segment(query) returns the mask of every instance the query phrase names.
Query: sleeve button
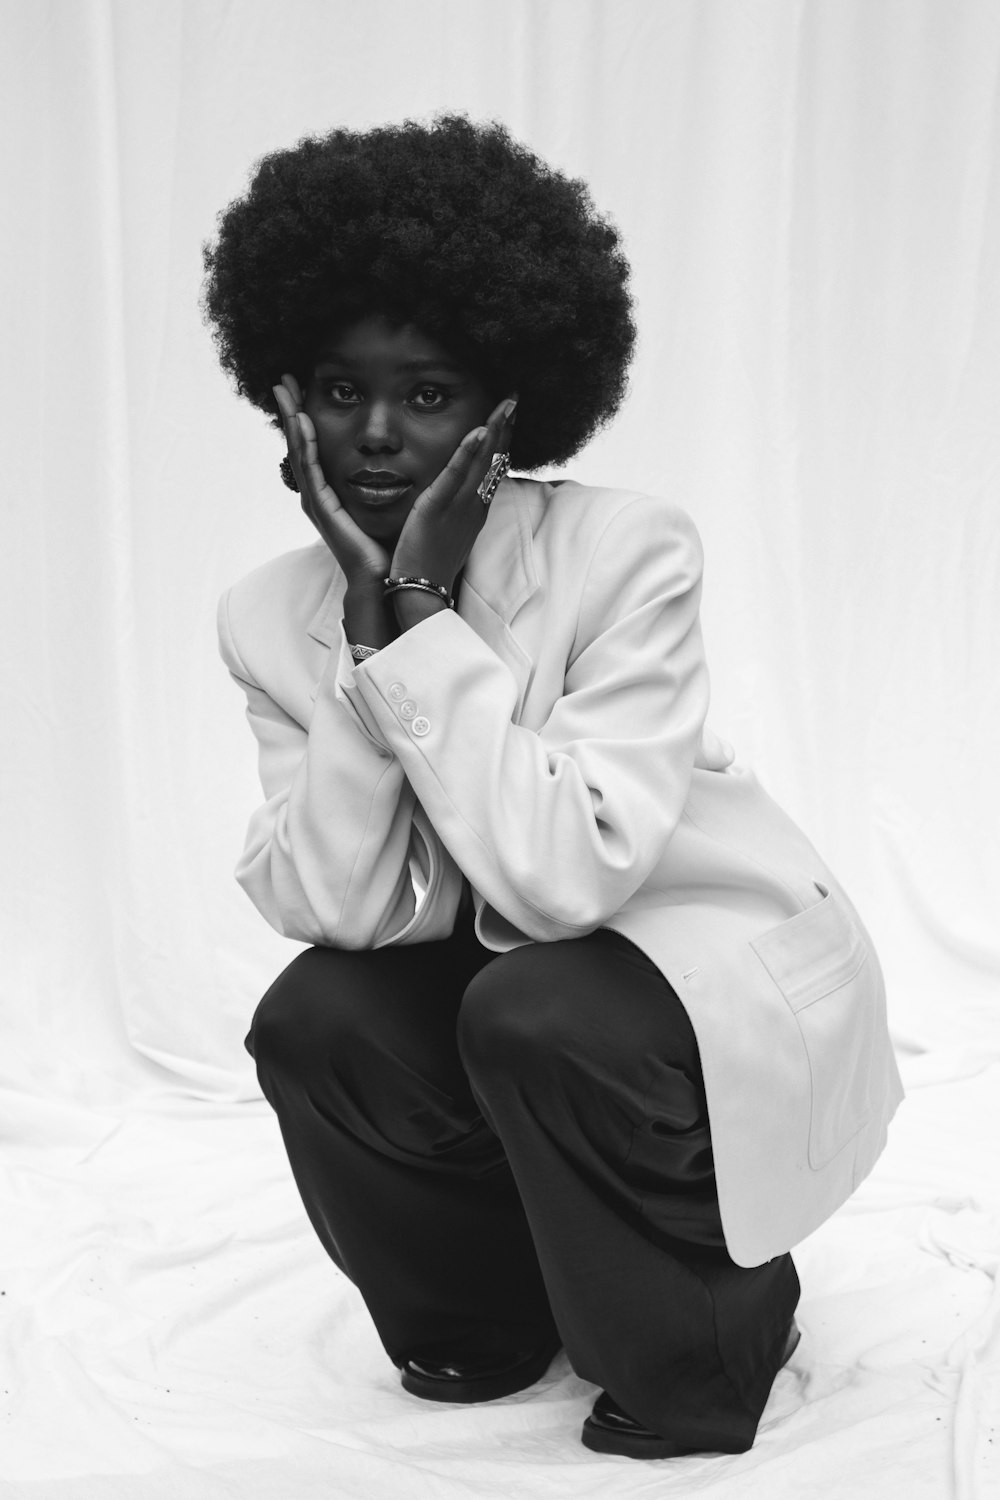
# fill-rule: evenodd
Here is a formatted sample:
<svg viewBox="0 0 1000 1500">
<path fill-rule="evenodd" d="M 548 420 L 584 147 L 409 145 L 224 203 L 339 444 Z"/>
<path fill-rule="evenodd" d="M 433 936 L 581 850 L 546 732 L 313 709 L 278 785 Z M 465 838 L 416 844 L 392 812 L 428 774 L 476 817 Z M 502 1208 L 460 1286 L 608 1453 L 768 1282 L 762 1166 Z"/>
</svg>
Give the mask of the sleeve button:
<svg viewBox="0 0 1000 1500">
<path fill-rule="evenodd" d="M 414 735 L 421 737 L 425 736 L 429 731 L 431 726 L 429 720 L 423 716 L 419 716 L 413 719 L 411 727 Z"/>
<path fill-rule="evenodd" d="M 399 715 L 405 720 L 413 720 L 417 713 L 417 705 L 411 700 L 404 700 L 399 707 Z"/>
<path fill-rule="evenodd" d="M 394 701 L 398 702 L 406 697 L 406 688 L 404 684 L 400 682 L 393 682 L 388 688 L 388 696 Z"/>
</svg>

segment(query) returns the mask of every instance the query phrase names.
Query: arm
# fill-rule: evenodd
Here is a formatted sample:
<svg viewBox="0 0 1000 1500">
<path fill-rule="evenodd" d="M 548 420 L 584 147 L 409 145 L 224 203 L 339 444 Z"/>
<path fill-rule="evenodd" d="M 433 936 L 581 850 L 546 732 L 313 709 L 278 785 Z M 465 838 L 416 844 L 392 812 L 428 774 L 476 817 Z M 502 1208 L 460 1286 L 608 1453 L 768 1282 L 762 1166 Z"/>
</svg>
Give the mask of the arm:
<svg viewBox="0 0 1000 1500">
<path fill-rule="evenodd" d="M 345 948 L 370 948 L 446 937 L 452 927 L 462 880 L 418 808 L 400 763 L 377 737 L 363 731 L 340 697 L 337 682 L 353 672 L 346 646 L 332 652 L 319 686 L 308 729 L 291 717 L 256 682 L 240 656 L 230 626 L 228 593 L 219 604 L 220 653 L 246 696 L 248 718 L 258 743 L 260 778 L 266 800 L 251 817 L 244 849 L 236 869 L 237 880 L 269 923 L 284 935 L 301 941 Z M 427 888 L 427 899 L 417 912 L 410 861 Z"/>
<path fill-rule="evenodd" d="M 447 849 L 492 907 L 529 938 L 542 941 L 582 935 L 607 921 L 637 891 L 657 865 L 683 811 L 707 707 L 708 687 L 698 620 L 702 552 L 692 525 L 676 513 L 643 496 L 614 517 L 592 554 L 582 592 L 575 641 L 564 670 L 564 692 L 537 731 L 514 723 L 515 683 L 505 667 L 462 619 L 444 609 L 411 626 L 367 664 L 348 690 L 390 747 Z M 427 727 L 401 717 L 392 685 L 401 681 Z"/>
<path fill-rule="evenodd" d="M 390 568 L 387 552 L 352 520 L 322 471 L 314 427 L 302 408 L 302 392 L 295 378 L 287 374 L 273 392 L 284 423 L 291 465 L 303 510 L 337 561 L 346 581 L 343 624 L 346 636 L 326 664 L 307 729 L 272 700 L 243 663 L 233 637 L 226 596 L 220 607 L 219 626 L 223 657 L 248 698 L 248 716 L 260 747 L 260 773 L 266 800 L 251 821 L 236 877 L 263 914 L 282 933 L 302 940 L 339 947 L 364 948 L 441 938 L 451 933 L 462 877 L 448 858 L 396 760 L 368 715 L 349 703 L 346 689 L 356 672 L 346 642 L 385 647 L 398 634 L 398 626 L 383 597 L 383 579 Z M 503 402 L 486 426 L 469 433 L 444 470 L 415 504 L 431 507 L 431 524 L 442 525 L 457 491 L 466 499 L 488 462 L 486 448 L 498 439 L 508 413 Z M 467 551 L 483 520 L 473 512 L 458 533 Z M 418 914 L 410 861 L 427 894 Z"/>
</svg>

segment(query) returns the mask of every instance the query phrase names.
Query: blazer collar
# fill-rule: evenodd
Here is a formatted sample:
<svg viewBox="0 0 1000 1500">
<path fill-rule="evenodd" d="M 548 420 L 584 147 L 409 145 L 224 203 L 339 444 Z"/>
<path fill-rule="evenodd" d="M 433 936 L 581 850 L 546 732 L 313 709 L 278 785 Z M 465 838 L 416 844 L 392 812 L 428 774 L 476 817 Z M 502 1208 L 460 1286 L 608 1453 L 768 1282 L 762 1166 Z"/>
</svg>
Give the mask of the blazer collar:
<svg viewBox="0 0 1000 1500">
<path fill-rule="evenodd" d="M 493 499 L 490 516 L 472 549 L 463 573 L 456 610 L 510 671 L 518 687 L 513 716 L 516 723 L 520 719 L 533 664 L 531 658 L 510 629 L 515 614 L 540 587 L 533 554 L 533 534 L 541 513 L 541 487 L 536 481 L 504 480 Z"/>
<path fill-rule="evenodd" d="M 459 614 L 463 613 L 460 596 L 469 590 L 504 623 L 509 625 L 515 614 L 539 587 L 533 552 L 533 535 L 543 508 L 542 487 L 538 482 L 514 479 L 502 482 L 492 503 L 489 518 L 471 550 L 464 572 L 459 599 Z"/>
</svg>

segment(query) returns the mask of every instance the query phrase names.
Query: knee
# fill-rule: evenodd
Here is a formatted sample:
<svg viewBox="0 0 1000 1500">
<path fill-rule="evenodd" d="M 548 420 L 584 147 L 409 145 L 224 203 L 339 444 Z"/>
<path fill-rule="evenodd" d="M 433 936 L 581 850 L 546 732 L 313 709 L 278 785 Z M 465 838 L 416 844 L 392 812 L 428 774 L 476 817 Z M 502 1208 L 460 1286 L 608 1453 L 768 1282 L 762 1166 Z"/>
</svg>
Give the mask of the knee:
<svg viewBox="0 0 1000 1500">
<path fill-rule="evenodd" d="M 297 1076 L 311 1067 L 328 1067 L 330 1057 L 338 1052 L 338 1040 L 353 1027 L 352 989 L 340 972 L 338 951 L 312 947 L 301 954 L 275 979 L 257 1006 L 245 1044 L 256 1063 L 258 1074 L 294 1072 Z"/>
<path fill-rule="evenodd" d="M 523 1077 L 530 1071 L 558 1069 L 562 1060 L 571 1053 L 579 1018 L 575 1012 L 573 987 L 567 975 L 561 974 L 554 951 L 560 944 L 516 948 L 492 961 L 474 977 L 464 994 L 458 1019 L 458 1041 L 463 1063 L 472 1077 L 498 1072 Z"/>
<path fill-rule="evenodd" d="M 600 935 L 521 947 L 495 958 L 479 972 L 465 991 L 459 1019 L 459 1045 L 469 1074 L 512 1072 L 546 1082 L 580 1070 L 595 1079 L 613 1080 L 623 1076 L 634 1077 L 638 1067 L 649 1076 L 656 1058 L 701 1080 L 694 1030 L 680 1001 L 663 976 L 646 960 L 637 961 Z"/>
</svg>

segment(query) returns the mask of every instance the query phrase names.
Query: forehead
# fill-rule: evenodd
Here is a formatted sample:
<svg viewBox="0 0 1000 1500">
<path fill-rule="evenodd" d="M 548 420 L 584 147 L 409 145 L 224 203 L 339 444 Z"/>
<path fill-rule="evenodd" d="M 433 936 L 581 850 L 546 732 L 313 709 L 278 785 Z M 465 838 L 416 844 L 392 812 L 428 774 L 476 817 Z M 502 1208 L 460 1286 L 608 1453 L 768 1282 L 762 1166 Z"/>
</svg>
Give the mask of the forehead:
<svg viewBox="0 0 1000 1500">
<path fill-rule="evenodd" d="M 321 341 L 316 357 L 317 367 L 333 362 L 356 367 L 376 368 L 407 373 L 433 368 L 460 371 L 466 367 L 444 346 L 411 323 L 396 323 L 382 315 L 372 315 L 331 330 Z"/>
</svg>

